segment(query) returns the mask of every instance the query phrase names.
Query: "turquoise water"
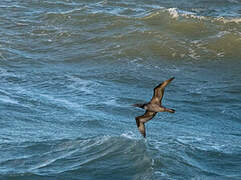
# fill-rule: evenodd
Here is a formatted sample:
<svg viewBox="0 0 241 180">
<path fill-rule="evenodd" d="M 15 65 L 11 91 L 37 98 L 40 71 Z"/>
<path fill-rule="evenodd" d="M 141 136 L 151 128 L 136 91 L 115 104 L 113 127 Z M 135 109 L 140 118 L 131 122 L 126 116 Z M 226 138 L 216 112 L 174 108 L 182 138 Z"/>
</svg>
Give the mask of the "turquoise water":
<svg viewBox="0 0 241 180">
<path fill-rule="evenodd" d="M 44 180 L 75 179 L 188 179 L 192 180 L 209 179 L 241 179 L 241 36 L 241 4 L 240 0 L 184 1 L 76 1 L 66 0 L 50 1 L 6 1 L 0 1 L 0 128 L 0 179 Z M 146 124 L 147 140 L 143 139 L 136 126 L 135 117 L 145 112 L 130 105 L 145 102 L 152 97 L 153 87 L 172 76 L 176 78 L 166 88 L 163 104 L 176 110 L 176 114 L 160 113 L 152 120 Z"/>
</svg>

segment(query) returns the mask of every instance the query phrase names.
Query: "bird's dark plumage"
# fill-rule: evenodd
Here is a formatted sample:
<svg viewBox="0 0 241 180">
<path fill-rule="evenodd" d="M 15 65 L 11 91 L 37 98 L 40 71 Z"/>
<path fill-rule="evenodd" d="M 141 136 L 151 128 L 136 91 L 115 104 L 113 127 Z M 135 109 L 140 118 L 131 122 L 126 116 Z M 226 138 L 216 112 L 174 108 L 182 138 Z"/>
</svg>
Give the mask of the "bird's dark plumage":
<svg viewBox="0 0 241 180">
<path fill-rule="evenodd" d="M 136 119 L 136 123 L 139 130 L 144 137 L 146 137 L 145 128 L 144 122 L 145 123 L 153 118 L 156 114 L 156 112 L 154 112 L 146 110 L 145 114 L 137 117 L 134 119 Z"/>
<path fill-rule="evenodd" d="M 135 118 L 137 126 L 140 132 L 144 137 L 145 139 L 146 135 L 145 128 L 144 122 L 145 123 L 150 120 L 155 116 L 157 112 L 167 112 L 174 113 L 175 111 L 174 109 L 170 109 L 163 106 L 162 107 L 162 102 L 161 102 L 163 98 L 165 87 L 175 78 L 173 77 L 163 82 L 154 88 L 154 93 L 152 98 L 150 102 L 145 104 L 134 104 L 134 106 L 145 109 L 146 111 L 144 114 Z"/>
<path fill-rule="evenodd" d="M 164 95 L 164 91 L 166 86 L 175 78 L 173 77 L 163 82 L 154 88 L 154 93 L 152 98 L 150 102 L 151 103 L 155 103 L 161 105 L 161 102 Z"/>
</svg>

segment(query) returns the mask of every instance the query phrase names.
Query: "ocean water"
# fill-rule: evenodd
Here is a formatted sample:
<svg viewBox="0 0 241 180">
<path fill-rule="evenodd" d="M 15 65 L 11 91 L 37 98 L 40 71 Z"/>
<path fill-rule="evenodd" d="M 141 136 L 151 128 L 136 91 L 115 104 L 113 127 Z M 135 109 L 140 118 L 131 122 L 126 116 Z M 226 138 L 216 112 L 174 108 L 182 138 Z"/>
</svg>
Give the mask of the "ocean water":
<svg viewBox="0 0 241 180">
<path fill-rule="evenodd" d="M 87 180 L 101 179 L 110 180 L 114 179 L 141 180 L 237 180 L 241 179 L 241 0 L 147 0 L 118 1 L 112 0 L 97 1 L 93 0 L 23 0 L 1 0 L 0 5 L 0 175 L 0 180 Z M 146 124 L 147 138 L 143 139 L 136 126 L 135 117 L 144 114 L 143 110 L 132 107 L 131 104 L 146 102 L 152 97 L 153 87 L 172 76 L 176 77 L 166 88 L 163 104 L 176 110 L 176 114 L 158 113 L 155 118 Z"/>
</svg>

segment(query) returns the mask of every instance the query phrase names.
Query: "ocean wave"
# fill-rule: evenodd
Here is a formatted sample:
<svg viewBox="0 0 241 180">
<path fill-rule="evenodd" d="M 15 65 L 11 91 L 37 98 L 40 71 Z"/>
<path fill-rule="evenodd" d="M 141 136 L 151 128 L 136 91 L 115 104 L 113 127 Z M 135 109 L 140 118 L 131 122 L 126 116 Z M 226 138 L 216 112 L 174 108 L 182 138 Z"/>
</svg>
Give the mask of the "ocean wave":
<svg viewBox="0 0 241 180">
<path fill-rule="evenodd" d="M 24 51 L 17 48 L 7 48 L 4 53 L 1 52 L 3 59 L 8 59 L 5 54 L 14 54 L 18 56 L 33 59 L 41 54 L 40 52 L 51 52 L 52 55 L 56 55 L 56 49 L 61 48 L 64 50 L 73 48 L 80 49 L 83 58 L 94 57 L 111 57 L 116 59 L 131 58 L 144 58 L 157 56 L 169 59 L 199 60 L 206 59 L 238 59 L 241 55 L 239 50 L 241 47 L 241 35 L 239 30 L 241 27 L 241 21 L 239 17 L 235 17 L 221 16 L 217 17 L 213 16 L 206 16 L 193 9 L 187 10 L 180 8 L 168 8 L 159 6 L 141 5 L 137 7 L 125 7 L 123 3 L 105 2 L 99 3 L 78 4 L 78 7 L 72 8 L 67 7 L 62 11 L 53 10 L 46 13 L 39 12 L 34 19 L 34 23 L 39 23 L 41 26 L 34 26 L 28 30 L 28 39 L 34 43 L 36 39 L 40 40 L 44 48 L 39 48 L 39 44 L 33 46 L 30 51 L 27 47 Z M 131 14 L 126 13 L 126 8 L 135 11 Z M 33 19 L 27 23 L 33 25 Z M 14 20 L 17 24 L 23 21 Z M 69 55 L 67 59 L 71 59 L 73 55 Z M 22 33 L 21 36 L 26 36 Z M 112 12 L 110 8 L 114 9 Z"/>
<path fill-rule="evenodd" d="M 233 22 L 238 24 L 241 22 L 240 19 L 241 18 L 235 17 L 223 16 L 219 17 L 215 17 L 199 15 L 198 13 L 190 11 L 186 11 L 178 8 L 168 8 L 160 7 L 158 8 L 151 10 L 153 11 L 148 12 L 141 17 L 139 18 L 142 19 L 147 19 L 151 20 L 152 19 L 161 18 L 165 19 L 169 18 L 169 20 L 173 19 L 174 20 L 196 20 L 209 22 L 223 22 L 224 24 Z M 172 22 L 174 22 L 173 20 Z"/>
<path fill-rule="evenodd" d="M 10 156 L 7 152 L 11 152 L 11 157 L 7 157 L 1 160 L 0 164 L 2 168 L 0 168 L 0 173 L 6 177 L 23 175 L 27 177 L 26 173 L 38 176 L 67 177 L 77 175 L 83 177 L 101 177 L 103 172 L 103 177 L 114 172 L 116 176 L 131 177 L 135 179 L 165 178 L 175 179 L 178 175 L 190 177 L 189 169 L 192 168 L 192 176 L 200 176 L 207 177 L 211 175 L 215 177 L 219 176 L 223 177 L 222 172 L 217 168 L 208 169 L 208 161 L 218 157 L 229 158 L 233 158 L 233 153 L 226 151 L 231 149 L 226 145 L 220 145 L 217 143 L 207 142 L 205 137 L 180 136 L 178 137 L 165 137 L 161 140 L 144 140 L 132 132 L 127 132 L 117 136 L 112 136 L 108 135 L 84 138 L 70 139 L 60 139 L 44 141 L 13 143 L 5 143 L 1 145 L 6 155 Z M 174 167 L 177 174 L 171 172 Z M 90 170 L 95 170 L 90 176 L 89 172 Z M 16 167 L 14 169 L 8 168 L 12 166 Z M 123 171 L 117 171 L 120 167 Z M 16 152 L 23 152 L 17 155 Z M 204 159 L 201 162 L 199 158 Z"/>
<path fill-rule="evenodd" d="M 109 17 L 109 21 L 116 19 L 120 19 L 120 24 L 117 20 L 114 27 L 110 22 L 103 27 L 101 27 L 107 31 L 115 31 L 115 27 L 118 27 L 124 30 L 123 33 L 118 33 L 108 37 L 104 35 L 94 36 L 91 42 L 103 42 L 108 41 L 116 45 L 111 47 L 107 46 L 103 48 L 98 52 L 108 56 L 111 53 L 114 57 L 119 58 L 131 57 L 136 58 L 137 53 L 139 58 L 144 59 L 149 56 L 159 56 L 171 59 L 199 60 L 206 59 L 227 59 L 225 58 L 238 59 L 241 55 L 240 50 L 241 33 L 237 30 L 241 28 L 240 20 L 236 18 L 231 18 L 225 17 L 221 18 L 200 16 L 192 12 L 182 11 L 175 8 L 170 8 L 168 9 L 162 8 L 160 9 L 145 13 L 142 17 L 131 17 L 126 18 L 113 15 Z M 132 21 L 140 24 L 134 29 Z"/>
<path fill-rule="evenodd" d="M 0 94 L 0 102 L 3 102 L 5 104 L 6 103 L 15 104 L 19 104 L 19 102 L 18 101 L 11 98 L 7 96 L 1 96 Z"/>
<path fill-rule="evenodd" d="M 112 137 L 114 136 L 102 136 L 85 139 L 65 140 L 35 142 L 26 142 L 15 145 L 12 148 L 10 144 L 6 146 L 12 155 L 12 160 L 2 160 L 0 163 L 1 164 L 0 173 L 9 176 L 27 173 L 38 175 L 51 175 L 53 176 L 62 174 L 64 175 L 68 175 L 68 173 L 81 172 L 84 176 L 87 172 L 84 170 L 87 168 L 96 168 L 97 172 L 101 171 L 107 173 L 110 171 L 106 168 L 117 169 L 121 167 L 129 171 L 128 168 L 134 169 L 138 169 L 143 166 L 147 166 L 153 162 L 145 150 L 145 145 L 142 140 L 138 139 L 129 133 L 129 135 L 124 134 L 120 136 Z M 109 164 L 102 164 L 102 160 L 108 160 L 113 164 L 111 168 Z M 20 150 L 25 152 L 17 157 L 14 154 L 15 151 L 19 151 Z M 9 170 L 9 166 L 14 166 L 16 170 Z M 130 174 L 134 173 L 131 169 Z M 136 173 L 141 172 L 139 169 Z M 93 174 L 94 177 L 97 174 Z"/>
<path fill-rule="evenodd" d="M 234 153 L 232 152 L 239 152 L 240 145 L 229 143 L 231 142 L 216 142 L 210 141 L 208 140 L 208 136 L 206 137 L 194 137 L 184 136 L 182 137 L 178 137 L 176 140 L 176 142 L 182 144 L 180 145 L 186 146 L 190 148 L 189 150 L 192 151 L 198 151 L 204 153 L 211 153 L 215 154 L 230 155 Z"/>
<path fill-rule="evenodd" d="M 208 141 L 208 137 L 202 136 L 181 136 L 177 137 L 167 137 L 161 141 L 155 140 L 148 143 L 151 153 L 152 151 L 154 162 L 154 169 L 158 169 L 156 167 L 160 167 L 166 178 L 176 178 L 174 173 L 171 177 L 168 171 L 168 167 L 166 167 L 166 163 L 169 167 L 175 168 L 175 171 L 178 175 L 179 170 L 183 172 L 182 177 L 189 173 L 187 169 L 192 169 L 192 175 L 187 176 L 188 178 L 193 177 L 205 177 L 205 178 L 213 176 L 214 177 L 224 177 L 224 173 L 219 168 L 222 163 L 230 158 L 234 160 L 233 167 L 237 168 L 236 163 L 239 160 L 235 160 L 235 157 L 238 157 L 240 153 L 238 146 L 230 144 L 220 144 L 220 142 L 212 142 Z M 233 156 L 233 152 L 236 152 L 234 158 Z M 231 177 L 233 175 L 227 175 L 227 177 Z M 155 154 L 159 154 L 156 157 Z M 213 162 L 214 158 L 216 162 Z"/>
</svg>

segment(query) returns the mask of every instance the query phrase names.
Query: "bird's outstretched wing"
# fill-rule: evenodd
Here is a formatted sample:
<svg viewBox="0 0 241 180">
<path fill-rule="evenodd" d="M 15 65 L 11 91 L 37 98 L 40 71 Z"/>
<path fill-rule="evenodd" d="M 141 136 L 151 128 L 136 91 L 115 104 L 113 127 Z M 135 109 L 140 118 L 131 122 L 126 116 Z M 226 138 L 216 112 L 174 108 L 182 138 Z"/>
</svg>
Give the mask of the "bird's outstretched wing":
<svg viewBox="0 0 241 180">
<path fill-rule="evenodd" d="M 144 122 L 145 123 L 153 118 L 156 114 L 156 112 L 149 111 L 147 110 L 144 115 L 139 116 L 134 119 L 136 119 L 136 123 L 138 128 L 140 132 L 144 137 L 145 139 L 146 135 L 145 128 Z"/>
<path fill-rule="evenodd" d="M 151 103 L 153 103 L 161 105 L 161 103 L 164 93 L 165 87 L 175 78 L 173 77 L 163 82 L 154 88 L 154 93 L 152 99 L 151 98 Z"/>
</svg>

